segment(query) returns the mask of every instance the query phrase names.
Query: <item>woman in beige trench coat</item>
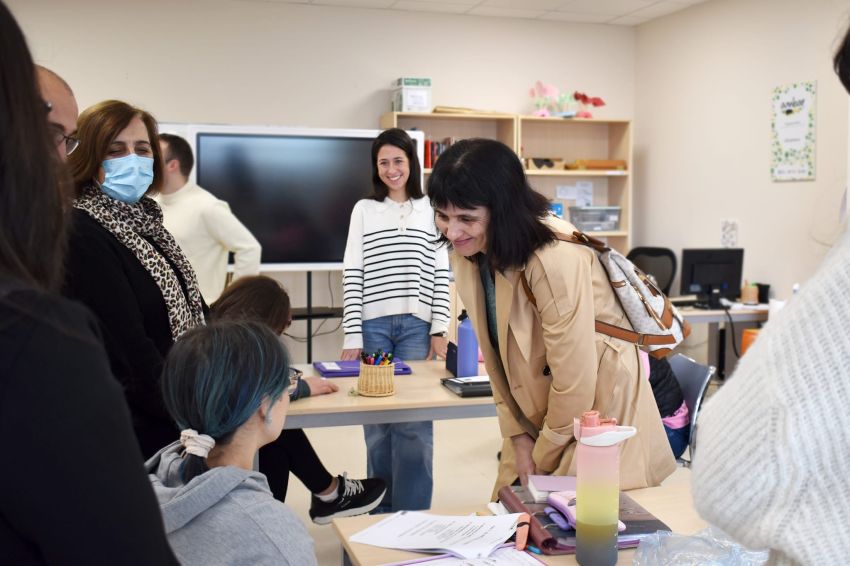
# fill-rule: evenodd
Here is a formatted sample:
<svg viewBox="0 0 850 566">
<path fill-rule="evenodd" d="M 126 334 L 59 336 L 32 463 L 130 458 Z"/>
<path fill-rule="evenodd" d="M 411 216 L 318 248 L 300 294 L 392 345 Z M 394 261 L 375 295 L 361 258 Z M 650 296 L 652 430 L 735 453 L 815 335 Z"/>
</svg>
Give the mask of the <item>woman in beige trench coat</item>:
<svg viewBox="0 0 850 566">
<path fill-rule="evenodd" d="M 648 380 L 643 374 L 635 345 L 595 332 L 595 320 L 631 329 L 603 268 L 590 248 L 556 239 L 556 233 L 573 234 L 574 226 L 549 214 L 548 200 L 530 188 L 517 155 L 506 146 L 494 140 L 461 140 L 441 155 L 430 178 L 428 192 L 442 237 L 453 246 L 450 255 L 457 291 L 472 321 L 492 384 L 504 446 L 495 490 L 518 479 L 525 485 L 528 474 L 576 474 L 573 419 L 590 410 L 598 410 L 602 415 L 638 429 L 637 435 L 624 443 L 621 453 L 621 489 L 630 489 L 657 485 L 675 469 L 675 463 Z M 523 269 L 536 305 L 530 301 L 521 281 Z"/>
</svg>

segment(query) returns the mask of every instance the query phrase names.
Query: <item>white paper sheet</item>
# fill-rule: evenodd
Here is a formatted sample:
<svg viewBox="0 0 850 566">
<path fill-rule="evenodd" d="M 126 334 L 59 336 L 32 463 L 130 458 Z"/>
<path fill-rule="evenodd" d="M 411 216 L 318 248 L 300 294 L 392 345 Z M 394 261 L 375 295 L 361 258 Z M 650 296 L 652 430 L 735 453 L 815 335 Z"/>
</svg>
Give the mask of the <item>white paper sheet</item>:
<svg viewBox="0 0 850 566">
<path fill-rule="evenodd" d="M 400 566 L 401 564 L 423 566 L 541 566 L 543 563 L 526 552 L 517 550 L 512 546 L 498 549 L 488 557 L 484 558 L 476 558 L 470 559 L 451 557 L 436 557 L 419 561 L 411 561 L 388 566 Z"/>
<path fill-rule="evenodd" d="M 448 553 L 461 558 L 484 558 L 489 556 L 495 548 L 503 543 L 514 533 L 519 514 L 495 516 L 444 516 L 412 511 L 401 511 L 351 536 L 349 541 L 381 547 L 423 552 Z"/>
</svg>

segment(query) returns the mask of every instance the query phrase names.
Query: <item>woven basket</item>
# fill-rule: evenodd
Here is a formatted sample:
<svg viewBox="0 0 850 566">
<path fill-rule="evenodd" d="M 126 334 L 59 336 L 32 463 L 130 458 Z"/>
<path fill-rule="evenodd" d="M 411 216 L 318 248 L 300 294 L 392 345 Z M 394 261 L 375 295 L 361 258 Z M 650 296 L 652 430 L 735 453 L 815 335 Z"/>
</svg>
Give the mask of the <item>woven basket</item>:
<svg viewBox="0 0 850 566">
<path fill-rule="evenodd" d="M 361 363 L 357 386 L 359 395 L 374 397 L 390 396 L 394 394 L 394 388 L 393 379 L 395 367 L 394 363 L 381 366 L 368 365 Z"/>
</svg>

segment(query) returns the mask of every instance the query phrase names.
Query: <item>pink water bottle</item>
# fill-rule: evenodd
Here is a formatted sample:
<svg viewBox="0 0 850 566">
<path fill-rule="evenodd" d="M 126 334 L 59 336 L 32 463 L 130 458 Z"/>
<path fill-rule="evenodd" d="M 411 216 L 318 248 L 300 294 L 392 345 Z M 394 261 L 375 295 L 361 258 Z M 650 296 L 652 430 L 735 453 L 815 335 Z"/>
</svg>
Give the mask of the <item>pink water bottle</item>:
<svg viewBox="0 0 850 566">
<path fill-rule="evenodd" d="M 578 442 L 576 451 L 577 465 L 576 514 L 576 559 L 581 566 L 612 566 L 616 564 L 619 502 L 619 444 L 637 433 L 636 428 L 627 426 L 617 426 L 615 419 L 601 419 L 598 411 L 587 411 L 579 418 L 574 419 L 574 435 Z"/>
</svg>

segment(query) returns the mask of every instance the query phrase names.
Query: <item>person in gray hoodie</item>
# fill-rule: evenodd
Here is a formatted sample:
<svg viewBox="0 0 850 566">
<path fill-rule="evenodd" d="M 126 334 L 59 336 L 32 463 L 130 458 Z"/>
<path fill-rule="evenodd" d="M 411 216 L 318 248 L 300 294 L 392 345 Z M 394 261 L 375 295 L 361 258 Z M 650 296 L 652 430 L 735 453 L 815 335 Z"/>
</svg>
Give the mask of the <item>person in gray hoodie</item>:
<svg viewBox="0 0 850 566">
<path fill-rule="evenodd" d="M 183 565 L 279 565 L 302 566 L 316 564 L 313 542 L 302 523 L 286 505 L 274 499 L 265 476 L 253 470 L 253 462 L 259 448 L 275 440 L 282 431 L 289 402 L 289 360 L 284 346 L 270 330 L 260 323 L 225 321 L 191 330 L 175 343 L 165 363 L 162 378 L 163 397 L 169 412 L 182 430 L 180 440 L 165 447 L 145 464 L 161 509 L 169 543 Z"/>
</svg>

